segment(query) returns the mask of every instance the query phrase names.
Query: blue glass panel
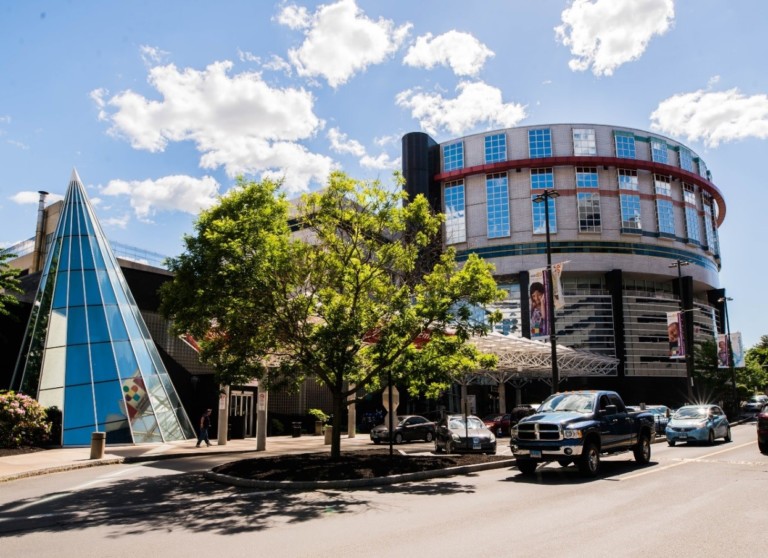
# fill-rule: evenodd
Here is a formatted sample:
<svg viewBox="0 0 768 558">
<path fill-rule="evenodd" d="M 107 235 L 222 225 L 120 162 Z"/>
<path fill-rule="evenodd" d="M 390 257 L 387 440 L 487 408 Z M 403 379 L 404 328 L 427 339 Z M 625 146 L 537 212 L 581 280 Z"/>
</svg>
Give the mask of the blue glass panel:
<svg viewBox="0 0 768 558">
<path fill-rule="evenodd" d="M 444 171 L 449 171 L 463 168 L 464 164 L 463 155 L 463 143 L 461 142 L 443 146 L 443 165 Z"/>
<path fill-rule="evenodd" d="M 88 230 L 86 226 L 86 211 L 85 204 L 81 202 L 77 206 L 76 212 L 77 216 L 77 234 L 82 235 L 87 235 Z"/>
<path fill-rule="evenodd" d="M 489 238 L 495 238 L 509 236 L 510 232 L 509 207 L 508 184 L 506 174 L 500 175 L 490 175 L 486 177 L 487 222 L 487 234 Z"/>
<path fill-rule="evenodd" d="M 81 259 L 80 240 L 78 237 L 74 236 L 69 239 L 70 253 L 70 259 L 69 268 L 73 270 L 78 270 L 83 268 Z"/>
<path fill-rule="evenodd" d="M 70 237 L 66 237 L 62 239 L 60 255 L 59 264 L 58 270 L 70 270 Z"/>
<path fill-rule="evenodd" d="M 90 383 L 85 385 L 71 386 L 65 387 L 64 411 L 63 416 L 63 426 L 65 430 L 88 427 L 94 432 L 95 426 L 92 390 Z M 87 439 L 90 444 L 90 432 Z"/>
<path fill-rule="evenodd" d="M 154 363 L 150 357 L 144 340 L 139 339 L 134 341 L 134 351 L 139 364 L 139 366 L 143 374 L 147 375 L 155 372 Z"/>
<path fill-rule="evenodd" d="M 89 342 L 97 342 L 108 341 L 110 337 L 105 316 L 103 307 L 99 306 L 86 306 L 87 312 L 89 335 Z"/>
<path fill-rule="evenodd" d="M 90 244 L 89 237 L 83 235 L 80 239 L 81 248 L 82 264 L 82 269 L 94 269 L 94 262 Z"/>
<path fill-rule="evenodd" d="M 135 315 L 139 311 L 134 306 L 129 308 L 123 308 L 126 317 L 125 324 L 128 331 L 128 335 L 130 339 L 135 340 L 141 340 L 142 338 L 141 332 L 138 325 Z"/>
<path fill-rule="evenodd" d="M 105 270 L 100 269 L 96 271 L 97 280 L 99 284 L 102 300 L 104 304 L 115 304 L 116 300 L 113 288 L 109 280 L 109 276 Z"/>
<path fill-rule="evenodd" d="M 91 442 L 91 435 L 95 430 L 94 425 L 81 428 L 72 428 L 63 430 L 63 446 L 89 446 Z M 65 418 L 67 415 L 65 412 Z"/>
<path fill-rule="evenodd" d="M 67 338 L 68 344 L 73 344 L 88 343 L 85 315 L 85 307 L 81 306 L 70 306 L 68 309 L 67 334 Z"/>
<path fill-rule="evenodd" d="M 496 134 L 485 137 L 485 163 L 487 164 L 506 160 L 506 138 L 505 134 Z"/>
<path fill-rule="evenodd" d="M 617 157 L 636 159 L 635 140 L 634 136 L 617 134 L 615 137 L 616 149 L 616 153 Z"/>
<path fill-rule="evenodd" d="M 113 346 L 117 363 L 120 378 L 125 379 L 133 377 L 139 369 L 130 342 L 126 341 L 122 341 L 120 342 L 114 342 Z"/>
<path fill-rule="evenodd" d="M 535 130 L 529 130 L 528 134 L 529 138 L 529 154 L 530 158 L 539 158 L 552 156 L 552 148 L 551 133 L 549 129 L 537 129 Z"/>
<path fill-rule="evenodd" d="M 94 384 L 94 389 L 96 396 L 96 408 L 98 423 L 101 425 L 100 430 L 105 430 L 103 426 L 106 423 L 119 423 L 125 420 L 125 407 L 123 403 L 123 393 L 121 383 L 116 380 Z"/>
<path fill-rule="evenodd" d="M 128 305 L 129 302 L 125 295 L 124 291 L 121 287 L 121 283 L 118 278 L 114 270 L 110 267 L 108 269 L 108 273 L 109 279 L 115 288 L 114 292 L 117 302 L 121 305 Z"/>
<path fill-rule="evenodd" d="M 66 212 L 62 216 L 63 225 L 61 230 L 62 232 L 62 236 L 67 237 L 72 234 L 72 206 L 67 207 L 65 204 Z"/>
<path fill-rule="evenodd" d="M 111 339 L 114 341 L 128 340 L 128 334 L 125 328 L 121 314 L 118 306 L 113 304 L 103 306 L 107 318 Z"/>
<path fill-rule="evenodd" d="M 92 380 L 89 355 L 89 348 L 87 344 L 80 344 L 76 345 L 70 345 L 66 347 L 66 386 L 78 384 L 90 384 Z"/>
<path fill-rule="evenodd" d="M 102 270 L 106 268 L 99 245 L 98 240 L 94 237 L 89 237 L 89 243 L 91 251 L 93 255 L 94 267 L 97 269 Z"/>
<path fill-rule="evenodd" d="M 59 272 L 56 278 L 56 282 L 52 307 L 55 308 L 63 308 L 67 306 L 68 285 L 69 273 L 60 271 Z"/>
<path fill-rule="evenodd" d="M 158 443 L 163 441 L 155 418 L 151 411 L 138 416 L 136 419 L 132 421 L 132 425 L 134 440 L 137 443 Z"/>
<path fill-rule="evenodd" d="M 88 270 L 83 272 L 85 285 L 84 285 L 86 296 L 86 303 L 89 305 L 97 305 L 102 303 L 96 272 L 93 270 Z"/>
<path fill-rule="evenodd" d="M 93 372 L 93 377 L 96 382 L 115 379 L 118 378 L 118 374 L 112 345 L 109 343 L 96 343 L 90 345 L 91 357 Z"/>
<path fill-rule="evenodd" d="M 83 277 L 83 272 L 78 270 L 74 270 L 70 272 L 68 305 L 72 306 L 85 305 Z"/>
</svg>

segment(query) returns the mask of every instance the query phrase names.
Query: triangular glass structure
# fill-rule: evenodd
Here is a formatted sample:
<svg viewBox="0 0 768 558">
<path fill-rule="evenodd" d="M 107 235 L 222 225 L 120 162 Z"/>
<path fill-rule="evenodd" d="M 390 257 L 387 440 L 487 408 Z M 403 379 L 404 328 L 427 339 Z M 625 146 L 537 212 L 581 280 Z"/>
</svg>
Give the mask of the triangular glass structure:
<svg viewBox="0 0 768 558">
<path fill-rule="evenodd" d="M 40 282 L 12 381 L 12 387 L 37 398 L 44 407 L 57 406 L 62 412 L 62 446 L 89 445 L 92 432 L 106 432 L 106 443 L 153 443 L 193 438 L 195 434 L 115 257 L 96 218 L 77 172 L 73 170 L 56 231 L 47 254 Z"/>
</svg>

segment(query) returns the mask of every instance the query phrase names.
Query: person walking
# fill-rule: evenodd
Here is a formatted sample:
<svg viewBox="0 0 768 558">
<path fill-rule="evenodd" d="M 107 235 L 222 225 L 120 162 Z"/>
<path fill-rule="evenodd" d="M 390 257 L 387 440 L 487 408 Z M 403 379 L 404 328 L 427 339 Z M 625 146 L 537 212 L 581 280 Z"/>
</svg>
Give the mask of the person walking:
<svg viewBox="0 0 768 558">
<path fill-rule="evenodd" d="M 208 431 L 211 425 L 210 414 L 211 416 L 212 409 L 207 409 L 200 418 L 198 438 L 197 442 L 196 447 L 200 447 L 201 442 L 205 441 L 207 447 L 211 446 L 209 439 Z"/>
</svg>

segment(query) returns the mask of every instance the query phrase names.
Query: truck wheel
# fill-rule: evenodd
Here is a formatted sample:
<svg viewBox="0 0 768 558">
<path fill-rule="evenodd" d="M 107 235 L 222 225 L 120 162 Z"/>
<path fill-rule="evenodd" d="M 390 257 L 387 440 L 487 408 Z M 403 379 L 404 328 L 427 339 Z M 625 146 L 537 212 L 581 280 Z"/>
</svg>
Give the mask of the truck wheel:
<svg viewBox="0 0 768 558">
<path fill-rule="evenodd" d="M 516 465 L 519 471 L 524 475 L 529 476 L 534 474 L 536 469 L 537 465 L 536 461 L 529 459 L 516 459 Z"/>
<path fill-rule="evenodd" d="M 432 433 L 433 432 L 427 432 L 426 436 L 425 437 L 426 442 L 432 442 L 434 437 Z"/>
<path fill-rule="evenodd" d="M 381 443 L 381 440 L 377 438 L 378 439 L 373 439 L 373 443 L 377 445 Z"/>
<path fill-rule="evenodd" d="M 577 463 L 579 471 L 582 476 L 591 477 L 595 477 L 598 473 L 600 466 L 600 454 L 597 445 L 593 442 L 590 441 L 585 444 L 583 452 Z"/>
<path fill-rule="evenodd" d="M 404 436 L 400 433 L 396 433 L 395 435 L 394 442 L 396 444 L 402 444 L 404 440 L 403 437 Z"/>
<path fill-rule="evenodd" d="M 643 465 L 648 464 L 650 460 L 651 454 L 651 446 L 649 437 L 646 435 L 641 435 L 639 440 L 633 451 L 635 460 L 639 463 Z"/>
</svg>

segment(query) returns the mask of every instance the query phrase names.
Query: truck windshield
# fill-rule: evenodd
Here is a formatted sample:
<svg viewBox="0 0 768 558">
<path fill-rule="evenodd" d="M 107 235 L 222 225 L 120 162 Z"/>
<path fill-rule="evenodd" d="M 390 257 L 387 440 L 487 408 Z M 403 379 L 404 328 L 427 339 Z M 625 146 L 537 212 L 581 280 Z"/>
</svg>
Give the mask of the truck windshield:
<svg viewBox="0 0 768 558">
<path fill-rule="evenodd" d="M 588 413 L 593 412 L 595 396 L 589 394 L 568 393 L 564 394 L 556 394 L 551 396 L 543 402 L 537 412 L 573 412 Z"/>
</svg>

